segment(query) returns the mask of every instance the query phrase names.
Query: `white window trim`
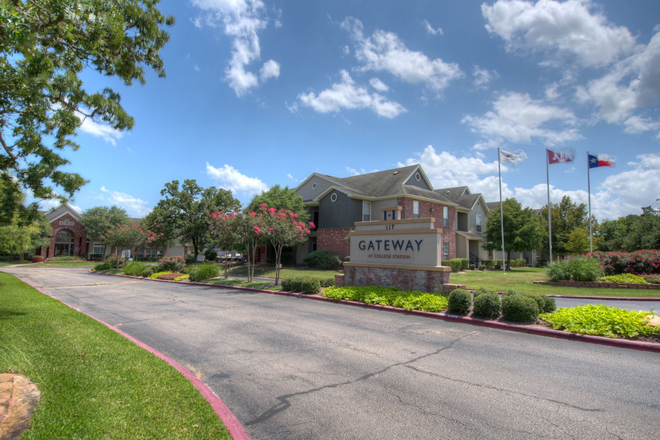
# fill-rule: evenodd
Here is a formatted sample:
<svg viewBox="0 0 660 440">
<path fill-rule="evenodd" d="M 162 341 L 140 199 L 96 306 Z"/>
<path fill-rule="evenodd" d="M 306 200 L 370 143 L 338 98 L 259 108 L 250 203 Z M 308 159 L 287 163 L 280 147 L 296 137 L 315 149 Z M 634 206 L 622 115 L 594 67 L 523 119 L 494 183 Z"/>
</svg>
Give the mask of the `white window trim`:
<svg viewBox="0 0 660 440">
<path fill-rule="evenodd" d="M 370 221 L 371 219 L 371 202 L 365 201 L 363 201 L 362 208 L 362 220 L 365 221 Z M 365 206 L 366 207 L 368 207 L 368 212 L 365 213 Z M 370 218 L 366 219 L 365 219 L 365 214 Z"/>
<path fill-rule="evenodd" d="M 415 219 L 420 218 L 419 211 L 419 201 L 414 200 L 413 203 L 413 219 Z M 418 209 L 415 209 L 416 208 Z"/>
<path fill-rule="evenodd" d="M 338 198 L 338 197 L 336 193 L 332 193 L 330 197 L 331 202 L 336 202 Z"/>
</svg>

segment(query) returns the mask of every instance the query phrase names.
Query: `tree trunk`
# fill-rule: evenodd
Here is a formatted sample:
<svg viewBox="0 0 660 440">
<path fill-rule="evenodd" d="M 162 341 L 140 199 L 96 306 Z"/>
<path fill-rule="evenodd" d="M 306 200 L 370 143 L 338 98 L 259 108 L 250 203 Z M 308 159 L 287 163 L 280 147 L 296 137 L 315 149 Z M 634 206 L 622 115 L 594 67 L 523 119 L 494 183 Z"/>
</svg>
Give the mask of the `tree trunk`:
<svg viewBox="0 0 660 440">
<path fill-rule="evenodd" d="M 506 270 L 511 270 L 510 263 L 510 251 L 507 251 L 506 254 L 505 259 L 506 257 L 505 265 L 506 263 Z"/>
</svg>

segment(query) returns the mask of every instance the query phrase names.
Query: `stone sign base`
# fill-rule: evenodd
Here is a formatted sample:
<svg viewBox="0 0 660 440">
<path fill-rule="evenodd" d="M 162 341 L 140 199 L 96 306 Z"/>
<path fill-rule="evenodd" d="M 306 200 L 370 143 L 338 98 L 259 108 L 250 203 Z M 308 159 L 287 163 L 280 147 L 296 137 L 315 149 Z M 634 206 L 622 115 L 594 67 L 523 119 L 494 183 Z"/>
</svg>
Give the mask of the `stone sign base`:
<svg viewBox="0 0 660 440">
<path fill-rule="evenodd" d="M 374 286 L 395 287 L 404 290 L 415 290 L 425 292 L 443 292 L 443 286 L 449 283 L 451 268 L 442 266 L 435 267 L 395 266 L 345 262 L 344 267 L 344 275 L 335 277 L 335 285 L 340 286 Z"/>
</svg>

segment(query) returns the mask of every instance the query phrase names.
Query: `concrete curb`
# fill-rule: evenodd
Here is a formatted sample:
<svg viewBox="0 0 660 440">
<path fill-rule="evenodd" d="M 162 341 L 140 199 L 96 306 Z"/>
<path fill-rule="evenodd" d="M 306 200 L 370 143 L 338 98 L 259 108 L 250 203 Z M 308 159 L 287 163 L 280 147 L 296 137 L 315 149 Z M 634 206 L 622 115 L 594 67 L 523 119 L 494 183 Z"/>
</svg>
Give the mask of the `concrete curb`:
<svg viewBox="0 0 660 440">
<path fill-rule="evenodd" d="M 178 371 L 197 388 L 202 395 L 207 401 L 221 420 L 234 440 L 252 440 L 241 423 L 221 399 L 215 394 L 211 388 L 198 378 L 189 370 L 174 360 L 113 326 L 95 317 L 84 312 L 49 294 L 21 278 L 17 277 L 23 282 L 41 293 L 50 297 L 104 325 L 132 342 L 163 360 Z M 115 275 L 113 274 L 104 274 L 107 275 Z"/>
<path fill-rule="evenodd" d="M 598 300 L 621 301 L 641 301 L 656 302 L 660 301 L 660 297 L 618 297 L 596 296 L 588 296 L 566 295 L 559 295 L 541 294 L 552 298 L 575 299 L 589 299 Z M 501 295 L 505 294 L 507 292 L 500 291 L 496 292 Z M 476 289 L 466 289 L 469 291 L 474 293 Z"/>
<path fill-rule="evenodd" d="M 157 280 L 118 274 L 100 274 L 104 275 L 117 276 L 145 280 L 164 282 L 171 282 L 189 285 L 209 286 L 221 288 L 243 290 L 294 297 L 332 303 L 343 304 L 359 307 L 417 316 L 484 327 L 530 334 L 608 346 L 660 353 L 660 344 L 579 334 L 571 333 L 558 330 L 504 323 L 476 318 L 466 317 L 441 313 L 407 310 L 390 306 L 384 306 L 344 300 L 338 300 L 316 295 L 310 295 L 288 292 L 267 290 L 207 283 Z M 565 295 L 560 297 L 567 298 Z"/>
</svg>

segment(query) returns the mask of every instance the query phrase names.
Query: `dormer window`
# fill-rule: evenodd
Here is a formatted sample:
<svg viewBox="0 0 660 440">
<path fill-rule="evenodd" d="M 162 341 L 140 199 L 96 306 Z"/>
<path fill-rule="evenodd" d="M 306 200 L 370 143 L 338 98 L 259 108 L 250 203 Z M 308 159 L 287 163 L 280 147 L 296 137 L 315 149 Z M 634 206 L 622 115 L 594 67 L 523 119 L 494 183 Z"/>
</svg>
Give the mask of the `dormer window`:
<svg viewBox="0 0 660 440">
<path fill-rule="evenodd" d="M 416 173 L 414 177 L 415 177 L 415 180 L 419 182 L 421 180 L 421 176 L 419 172 L 417 173 Z"/>
</svg>

